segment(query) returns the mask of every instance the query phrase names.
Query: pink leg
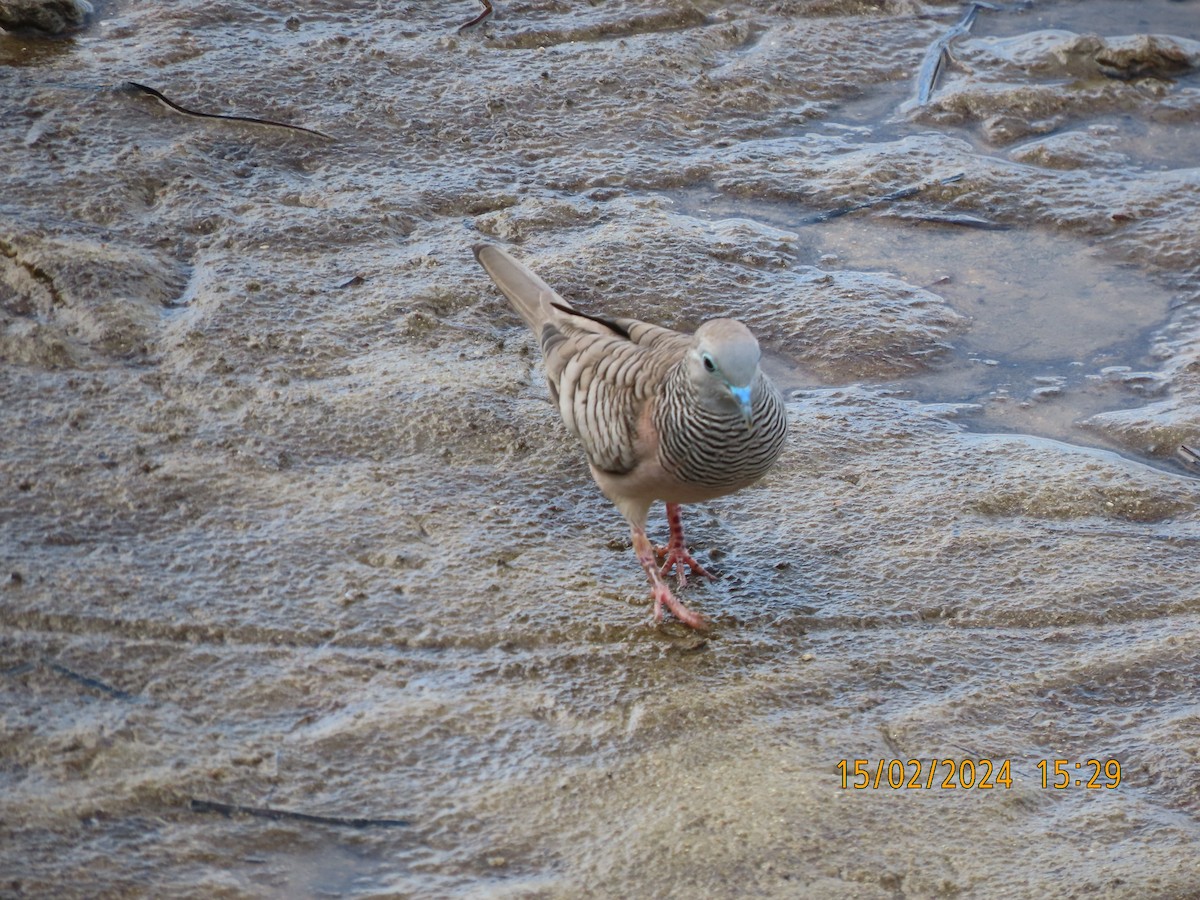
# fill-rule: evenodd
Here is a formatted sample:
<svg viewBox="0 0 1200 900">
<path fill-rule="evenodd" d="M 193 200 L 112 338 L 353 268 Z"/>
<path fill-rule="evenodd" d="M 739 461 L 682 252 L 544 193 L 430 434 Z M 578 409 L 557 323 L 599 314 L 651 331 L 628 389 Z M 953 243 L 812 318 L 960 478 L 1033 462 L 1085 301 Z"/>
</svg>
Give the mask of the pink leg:
<svg viewBox="0 0 1200 900">
<path fill-rule="evenodd" d="M 670 534 L 669 542 L 666 548 L 660 548 L 655 552 L 665 560 L 659 573 L 666 577 L 674 567 L 680 588 L 686 586 L 687 580 L 684 570 L 684 565 L 695 575 L 715 580 L 714 576 L 706 570 L 691 556 L 686 547 L 683 529 L 680 504 L 667 503 L 666 508 Z"/>
<path fill-rule="evenodd" d="M 677 599 L 663 580 L 656 558 L 653 546 L 647 536 L 643 526 L 633 526 L 632 531 L 634 550 L 650 581 L 654 600 L 654 615 L 656 621 L 661 621 L 663 604 L 682 623 L 694 629 L 706 629 L 708 625 L 707 620 L 701 615 L 690 610 Z"/>
</svg>

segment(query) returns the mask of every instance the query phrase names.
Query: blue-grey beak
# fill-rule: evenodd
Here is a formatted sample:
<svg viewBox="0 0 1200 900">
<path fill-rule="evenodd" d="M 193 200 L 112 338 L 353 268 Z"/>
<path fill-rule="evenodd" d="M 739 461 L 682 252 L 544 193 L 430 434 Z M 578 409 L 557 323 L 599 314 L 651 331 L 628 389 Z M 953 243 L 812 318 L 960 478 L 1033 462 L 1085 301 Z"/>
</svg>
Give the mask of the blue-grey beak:
<svg viewBox="0 0 1200 900">
<path fill-rule="evenodd" d="M 731 385 L 729 387 L 731 393 L 738 403 L 743 419 L 748 428 L 752 423 L 752 409 L 751 386 L 738 387 Z"/>
</svg>

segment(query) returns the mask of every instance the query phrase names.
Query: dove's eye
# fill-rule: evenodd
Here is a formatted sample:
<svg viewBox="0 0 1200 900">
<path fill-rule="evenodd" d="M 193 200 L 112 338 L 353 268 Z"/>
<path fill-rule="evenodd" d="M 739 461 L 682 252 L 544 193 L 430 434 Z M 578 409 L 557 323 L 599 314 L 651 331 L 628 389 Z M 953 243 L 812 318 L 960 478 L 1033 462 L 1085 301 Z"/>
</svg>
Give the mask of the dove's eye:
<svg viewBox="0 0 1200 900">
<path fill-rule="evenodd" d="M 716 368 L 715 362 L 709 354 L 705 353 L 702 358 L 702 361 L 705 369 L 709 372 L 715 372 Z"/>
</svg>

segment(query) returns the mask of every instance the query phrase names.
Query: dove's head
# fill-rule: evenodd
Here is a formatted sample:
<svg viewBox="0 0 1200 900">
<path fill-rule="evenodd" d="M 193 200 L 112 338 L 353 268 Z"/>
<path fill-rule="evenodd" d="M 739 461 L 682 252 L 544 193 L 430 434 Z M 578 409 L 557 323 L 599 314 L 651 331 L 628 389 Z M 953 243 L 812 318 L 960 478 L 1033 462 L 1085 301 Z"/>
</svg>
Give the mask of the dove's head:
<svg viewBox="0 0 1200 900">
<path fill-rule="evenodd" d="M 715 319 L 703 323 L 695 333 L 695 344 L 688 357 L 689 374 L 704 403 L 716 409 L 735 409 L 749 426 L 751 421 L 752 403 L 751 389 L 759 370 L 761 353 L 757 340 L 745 325 L 733 319 Z"/>
</svg>

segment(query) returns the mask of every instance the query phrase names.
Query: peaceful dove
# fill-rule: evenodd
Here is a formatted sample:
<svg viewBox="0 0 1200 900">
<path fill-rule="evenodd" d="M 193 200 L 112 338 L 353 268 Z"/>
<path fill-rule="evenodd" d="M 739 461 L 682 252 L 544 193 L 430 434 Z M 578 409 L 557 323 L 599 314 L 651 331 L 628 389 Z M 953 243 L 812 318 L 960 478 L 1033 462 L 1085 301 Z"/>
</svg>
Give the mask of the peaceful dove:
<svg viewBox="0 0 1200 900">
<path fill-rule="evenodd" d="M 783 397 L 759 367 L 761 353 L 756 339 L 745 325 L 733 319 L 710 319 L 691 336 L 630 318 L 609 319 L 575 310 L 536 274 L 496 245 L 475 245 L 474 255 L 539 340 L 551 397 L 568 429 L 582 442 L 594 480 L 629 522 L 635 552 L 652 586 L 655 621 L 661 621 L 664 604 L 678 620 L 693 628 L 707 628 L 706 619 L 681 603 L 663 579 L 674 567 L 680 587 L 686 584 L 685 565 L 696 575 L 713 578 L 687 551 L 679 504 L 702 502 L 736 491 L 758 480 L 777 459 L 784 445 L 787 423 Z M 654 548 L 645 531 L 649 509 L 655 500 L 665 501 L 671 539 L 665 548 Z"/>
</svg>

